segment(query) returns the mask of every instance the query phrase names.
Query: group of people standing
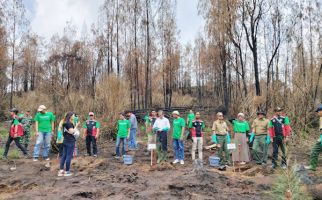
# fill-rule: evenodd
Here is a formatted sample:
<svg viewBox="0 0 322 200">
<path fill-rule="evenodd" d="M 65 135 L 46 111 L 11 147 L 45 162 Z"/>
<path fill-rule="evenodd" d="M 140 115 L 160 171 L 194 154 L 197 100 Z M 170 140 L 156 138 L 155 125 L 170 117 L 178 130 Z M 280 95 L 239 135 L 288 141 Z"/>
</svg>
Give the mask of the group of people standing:
<svg viewBox="0 0 322 200">
<path fill-rule="evenodd" d="M 275 115 L 268 119 L 265 112 L 260 109 L 257 113 L 257 117 L 253 121 L 251 125 L 245 118 L 244 113 L 238 113 L 237 118 L 226 121 L 222 112 L 218 112 L 212 126 L 212 141 L 216 146 L 221 165 L 231 165 L 231 162 L 236 162 L 242 165 L 248 163 L 252 159 L 259 165 L 267 163 L 268 157 L 268 148 L 271 142 L 273 146 L 272 165 L 274 169 L 278 166 L 277 162 L 279 148 L 282 152 L 281 168 L 287 168 L 286 153 L 286 144 L 291 135 L 291 130 L 289 118 L 283 112 L 283 108 L 277 107 L 275 110 Z M 54 132 L 56 116 L 51 112 L 47 111 L 46 106 L 42 105 L 38 107 L 37 112 L 34 118 L 30 115 L 30 111 L 26 111 L 25 114 L 19 114 L 18 109 L 14 108 L 9 111 L 12 119 L 8 138 L 3 156 L 7 157 L 10 145 L 13 140 L 26 157 L 29 157 L 28 150 L 30 139 L 32 122 L 35 122 L 35 134 L 37 138 L 34 148 L 33 160 L 38 161 L 40 154 L 40 149 L 43 148 L 42 158 L 48 161 L 52 134 Z M 199 111 L 195 115 L 191 109 L 185 121 L 177 110 L 172 112 L 172 139 L 174 154 L 174 164 L 179 163 L 183 165 L 185 158 L 184 147 L 186 138 L 191 138 L 192 142 L 191 156 L 192 160 L 196 160 L 196 153 L 198 152 L 198 159 L 203 161 L 203 147 L 205 131 L 205 122 L 203 121 Z M 58 176 L 71 176 L 70 167 L 72 158 L 75 153 L 75 143 L 80 134 L 79 131 L 80 121 L 74 112 L 67 112 L 58 125 L 57 138 L 56 142 L 59 148 L 60 166 Z M 171 128 L 171 124 L 168 118 L 166 118 L 162 110 L 157 112 L 153 111 L 144 118 L 145 122 L 145 128 L 149 144 L 156 143 L 157 164 L 168 160 L 168 134 Z M 128 140 L 128 150 L 138 150 L 136 139 L 138 124 L 136 117 L 131 111 L 119 114 L 119 119 L 117 122 L 117 133 L 115 149 L 115 158 L 119 159 L 126 154 L 126 145 Z M 83 125 L 84 130 L 83 134 L 83 138 L 86 142 L 87 156 L 97 157 L 98 152 L 96 143 L 100 133 L 100 122 L 96 120 L 93 112 L 89 112 L 86 120 Z M 321 137 L 312 150 L 310 165 L 305 168 L 315 170 L 317 165 L 318 156 L 322 151 L 322 132 Z M 320 132 L 322 129 L 322 104 L 316 111 L 320 117 Z M 235 148 L 227 149 L 228 144 L 235 144 Z M 120 146 L 122 143 L 122 150 L 120 153 Z"/>
<path fill-rule="evenodd" d="M 213 122 L 212 129 L 212 142 L 216 144 L 217 149 L 217 153 L 220 158 L 220 165 L 231 165 L 233 161 L 242 165 L 248 163 L 252 159 L 259 165 L 267 163 L 268 155 L 268 145 L 273 142 L 272 168 L 278 167 L 277 161 L 279 148 L 282 152 L 281 168 L 287 168 L 285 143 L 289 140 L 291 133 L 289 118 L 282 112 L 283 108 L 277 107 L 275 110 L 275 115 L 269 119 L 266 118 L 266 113 L 261 110 L 257 112 L 257 118 L 253 120 L 252 126 L 246 119 L 244 113 L 239 113 L 236 119 L 229 120 L 232 127 L 232 132 L 228 122 L 224 118 L 223 113 L 219 112 L 215 115 L 217 119 Z M 205 129 L 205 122 L 201 119 L 200 112 L 194 113 L 190 110 L 186 120 L 181 117 L 179 111 L 172 111 L 173 120 L 172 139 L 174 154 L 174 159 L 173 164 L 177 163 L 184 164 L 184 143 L 186 129 L 188 131 L 192 140 L 192 145 L 191 154 L 192 160 L 196 160 L 196 153 L 198 150 L 198 159 L 203 160 L 203 140 Z M 164 115 L 162 109 L 157 113 L 153 110 L 150 115 L 145 118 L 145 122 L 148 138 L 148 143 L 155 142 L 157 147 L 157 152 L 158 158 L 157 163 L 167 160 L 167 135 L 171 127 L 170 122 Z M 226 145 L 232 143 L 231 137 L 234 139 L 235 149 L 228 149 Z"/>
</svg>

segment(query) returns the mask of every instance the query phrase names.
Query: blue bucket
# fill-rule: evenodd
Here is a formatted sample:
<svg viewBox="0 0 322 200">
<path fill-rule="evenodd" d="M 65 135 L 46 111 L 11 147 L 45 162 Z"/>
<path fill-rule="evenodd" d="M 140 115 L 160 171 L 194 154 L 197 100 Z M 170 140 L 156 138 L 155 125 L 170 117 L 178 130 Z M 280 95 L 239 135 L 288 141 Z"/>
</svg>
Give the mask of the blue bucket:
<svg viewBox="0 0 322 200">
<path fill-rule="evenodd" d="M 209 159 L 210 166 L 217 167 L 221 166 L 220 165 L 219 162 L 220 164 L 220 158 L 216 156 L 210 156 Z"/>
<path fill-rule="evenodd" d="M 133 164 L 133 156 L 131 155 L 125 155 L 124 154 L 123 159 L 125 165 L 129 165 Z"/>
</svg>

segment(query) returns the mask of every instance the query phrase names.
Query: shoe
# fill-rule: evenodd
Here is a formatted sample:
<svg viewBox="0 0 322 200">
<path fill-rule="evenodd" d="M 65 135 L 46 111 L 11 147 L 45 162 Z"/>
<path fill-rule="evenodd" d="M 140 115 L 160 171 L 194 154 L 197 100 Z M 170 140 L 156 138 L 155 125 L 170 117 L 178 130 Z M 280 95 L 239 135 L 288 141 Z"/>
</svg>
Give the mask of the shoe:
<svg viewBox="0 0 322 200">
<path fill-rule="evenodd" d="M 73 175 L 71 172 L 67 171 L 64 173 L 65 178 L 66 177 L 68 177 Z"/>
<path fill-rule="evenodd" d="M 180 160 L 176 159 L 171 163 L 175 164 L 180 162 L 178 161 Z"/>
<path fill-rule="evenodd" d="M 120 159 L 120 156 L 114 156 L 115 159 Z"/>
<path fill-rule="evenodd" d="M 282 164 L 281 168 L 284 170 L 288 169 L 287 168 L 287 165 L 286 164 Z"/>
<path fill-rule="evenodd" d="M 160 158 L 157 159 L 157 164 L 159 164 L 160 163 L 162 159 Z"/>
<path fill-rule="evenodd" d="M 97 154 L 94 154 L 93 157 L 97 157 Z"/>
<path fill-rule="evenodd" d="M 245 162 L 241 162 L 240 165 L 245 165 L 247 163 Z"/>
<path fill-rule="evenodd" d="M 316 170 L 313 166 L 309 165 L 310 166 L 305 166 L 303 167 L 307 170 L 317 171 Z"/>
<path fill-rule="evenodd" d="M 24 157 L 26 159 L 30 159 L 30 158 L 29 154 L 25 154 Z"/>
<path fill-rule="evenodd" d="M 182 165 L 184 165 L 184 160 L 181 160 L 180 163 Z"/>
<path fill-rule="evenodd" d="M 50 158 L 48 157 L 45 158 L 46 161 L 50 161 Z"/>
<path fill-rule="evenodd" d="M 3 157 L 4 160 L 8 160 L 8 157 L 7 156 L 3 156 Z"/>
<path fill-rule="evenodd" d="M 33 161 L 36 162 L 38 161 L 38 158 L 33 158 Z"/>
<path fill-rule="evenodd" d="M 272 164 L 271 168 L 274 169 L 276 169 L 277 166 L 274 164 Z"/>
<path fill-rule="evenodd" d="M 64 176 L 64 170 L 59 170 L 58 175 L 59 177 Z"/>
</svg>

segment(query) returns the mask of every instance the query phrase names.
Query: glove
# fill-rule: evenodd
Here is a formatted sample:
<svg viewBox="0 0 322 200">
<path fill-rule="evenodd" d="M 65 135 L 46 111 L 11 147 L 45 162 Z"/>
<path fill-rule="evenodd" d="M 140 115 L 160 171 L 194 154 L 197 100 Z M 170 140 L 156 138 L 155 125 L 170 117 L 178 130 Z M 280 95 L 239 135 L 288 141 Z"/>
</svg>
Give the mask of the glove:
<svg viewBox="0 0 322 200">
<path fill-rule="evenodd" d="M 166 132 L 170 129 L 169 128 L 165 127 L 167 128 L 164 128 L 161 130 Z"/>
<path fill-rule="evenodd" d="M 158 130 L 158 128 L 154 128 L 151 130 L 156 131 Z"/>
<path fill-rule="evenodd" d="M 270 144 L 270 136 L 268 134 L 266 137 L 266 143 L 267 145 Z"/>
<path fill-rule="evenodd" d="M 62 139 L 62 132 L 59 130 L 57 134 L 57 139 L 60 140 Z"/>
<path fill-rule="evenodd" d="M 218 143 L 217 140 L 216 134 L 213 134 L 212 137 L 212 141 L 217 144 Z"/>
<path fill-rule="evenodd" d="M 253 141 L 255 137 L 255 133 L 251 133 L 250 138 L 250 143 L 253 142 Z"/>
<path fill-rule="evenodd" d="M 230 144 L 231 142 L 230 134 L 228 133 L 227 132 L 226 139 L 227 143 Z"/>
<path fill-rule="evenodd" d="M 320 134 L 320 141 L 322 147 L 322 134 Z"/>
</svg>

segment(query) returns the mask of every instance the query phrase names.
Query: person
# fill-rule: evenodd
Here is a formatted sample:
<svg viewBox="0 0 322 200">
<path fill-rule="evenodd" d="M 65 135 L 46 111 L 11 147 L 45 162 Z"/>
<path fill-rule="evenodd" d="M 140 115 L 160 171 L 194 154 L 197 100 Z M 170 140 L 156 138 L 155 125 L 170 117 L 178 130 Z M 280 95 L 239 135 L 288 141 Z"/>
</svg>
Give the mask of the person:
<svg viewBox="0 0 322 200">
<path fill-rule="evenodd" d="M 269 120 L 265 118 L 266 114 L 264 111 L 260 110 L 257 113 L 257 118 L 253 121 L 252 126 L 252 132 L 250 136 L 250 142 L 254 142 L 253 145 L 252 152 L 253 158 L 258 165 L 266 164 L 267 163 L 268 155 L 268 146 L 270 142 L 270 139 L 268 130 L 269 124 Z"/>
<path fill-rule="evenodd" d="M 28 151 L 28 147 L 30 142 L 31 130 L 32 120 L 33 122 L 32 116 L 30 114 L 30 110 L 27 110 L 24 116 L 22 117 L 21 122 L 21 123 L 23 127 L 24 132 L 24 136 L 22 137 L 21 138 L 22 143 L 23 143 L 26 150 Z"/>
<path fill-rule="evenodd" d="M 158 112 L 158 116 L 159 116 L 156 120 L 153 126 L 153 131 L 155 131 L 157 135 L 157 150 L 158 158 L 157 163 L 160 163 L 167 160 L 167 134 L 170 128 L 171 128 L 169 120 L 166 117 L 165 118 L 162 110 L 159 110 Z"/>
<path fill-rule="evenodd" d="M 320 153 L 322 153 L 322 104 L 317 108 L 316 112 L 320 118 L 319 125 L 320 137 L 317 141 L 315 145 L 313 147 L 311 151 L 310 160 L 310 165 L 305 167 L 306 169 L 310 170 L 315 171 L 318 164 L 318 158 Z"/>
<path fill-rule="evenodd" d="M 130 129 L 131 125 L 129 121 L 129 120 L 126 119 L 123 113 L 120 113 L 120 118 L 117 122 L 117 131 L 118 129 L 117 135 L 116 146 L 115 150 L 116 154 L 115 158 L 118 159 L 121 157 L 119 156 L 124 156 L 126 152 L 125 148 L 126 146 L 126 141 L 129 137 L 130 133 Z M 121 142 L 122 142 L 122 155 L 121 155 L 119 150 Z"/>
<path fill-rule="evenodd" d="M 129 150 L 136 150 L 137 148 L 136 137 L 138 125 L 137 119 L 135 115 L 130 111 L 127 111 L 126 114 L 129 119 L 130 123 L 131 123 L 131 127 L 129 141 L 128 146 Z"/>
<path fill-rule="evenodd" d="M 64 120 L 66 119 L 62 119 L 59 123 L 57 131 L 57 137 L 56 142 L 59 152 L 58 156 L 60 157 L 58 158 L 61 158 L 63 154 L 63 143 L 64 139 L 63 134 L 63 128 Z M 67 112 L 66 114 L 63 116 L 66 116 Z"/>
<path fill-rule="evenodd" d="M 195 119 L 195 115 L 193 111 L 191 110 L 189 110 L 189 114 L 187 116 L 187 123 L 188 127 L 190 123 L 191 122 Z M 186 136 L 187 140 L 192 140 L 191 130 L 192 129 L 188 130 L 186 134 L 187 134 Z"/>
<path fill-rule="evenodd" d="M 73 112 L 68 112 L 65 117 L 63 125 L 63 137 L 64 135 L 63 144 L 63 154 L 60 161 L 60 169 L 58 173 L 58 176 L 71 176 L 72 174 L 70 171 L 71 160 L 72 160 L 76 140 L 75 135 L 77 131 L 78 125 L 79 127 L 80 122 L 79 122 L 74 126 L 73 122 L 74 114 Z M 64 167 L 65 165 L 65 169 L 64 171 Z"/>
<path fill-rule="evenodd" d="M 232 160 L 235 162 L 240 162 L 241 165 L 243 165 L 250 161 L 250 156 L 249 147 L 247 143 L 248 141 L 247 135 L 250 130 L 249 123 L 245 120 L 245 116 L 242 112 L 237 115 L 237 119 L 230 120 L 233 125 L 234 134 L 234 140 L 236 144 L 236 148 L 232 153 Z"/>
<path fill-rule="evenodd" d="M 173 130 L 172 135 L 174 152 L 175 156 L 174 155 L 175 159 L 173 162 L 173 164 L 180 163 L 182 166 L 184 163 L 184 143 L 183 139 L 185 131 L 185 125 L 186 123 L 184 119 L 180 117 L 180 113 L 177 111 L 173 111 L 172 114 L 174 119 L 173 122 Z"/>
<path fill-rule="evenodd" d="M 89 119 L 85 121 L 83 128 L 84 128 L 84 132 L 83 139 L 87 140 L 86 141 L 87 154 L 85 155 L 90 156 L 97 157 L 97 151 L 98 153 L 97 146 L 97 140 L 100 134 L 100 122 L 95 119 L 95 115 L 94 112 L 89 112 L 88 117 L 89 115 Z M 92 149 L 91 147 L 92 145 Z"/>
<path fill-rule="evenodd" d="M 153 138 L 152 123 L 152 113 L 148 114 L 150 115 L 144 117 L 145 130 L 148 138 L 148 144 L 151 144 Z"/>
<path fill-rule="evenodd" d="M 198 146 L 198 156 L 199 160 L 203 161 L 203 155 L 202 151 L 203 147 L 203 132 L 205 128 L 205 124 L 203 120 L 201 120 L 200 116 L 200 112 L 196 112 L 195 119 L 190 122 L 189 125 L 190 130 L 191 128 L 191 133 L 193 141 L 192 148 L 192 160 L 194 161 L 197 148 Z"/>
<path fill-rule="evenodd" d="M 230 161 L 231 159 L 229 150 L 227 148 L 227 144 L 231 143 L 230 142 L 229 128 L 225 120 L 224 121 L 224 116 L 222 112 L 218 112 L 216 115 L 218 120 L 214 121 L 212 128 L 213 134 L 213 142 L 217 144 L 219 144 L 218 155 L 220 159 L 220 165 L 230 165 Z"/>
<path fill-rule="evenodd" d="M 38 161 L 39 153 L 40 153 L 41 145 L 44 145 L 43 153 L 43 157 L 46 161 L 50 160 L 48 156 L 51 142 L 51 137 L 54 130 L 55 115 L 51 112 L 47 111 L 47 110 L 46 106 L 42 105 L 40 105 L 37 110 L 38 112 L 36 115 L 34 119 L 35 123 L 35 133 L 37 137 L 36 143 L 35 144 L 33 157 L 33 161 Z"/>
<path fill-rule="evenodd" d="M 278 107 L 274 109 L 275 113 L 275 114 L 270 120 L 269 125 L 269 129 L 270 139 L 273 144 L 272 166 L 274 170 L 277 166 L 278 153 L 279 149 L 280 148 L 282 152 L 282 159 L 281 166 L 284 170 L 285 169 L 287 168 L 286 155 L 285 144 L 289 139 L 291 131 L 289 119 L 282 116 L 282 113 L 283 109 L 279 107 Z"/>
<path fill-rule="evenodd" d="M 4 158 L 7 159 L 8 152 L 11 144 L 13 140 L 14 141 L 16 145 L 23 153 L 26 158 L 28 158 L 28 154 L 25 148 L 21 145 L 20 141 L 20 137 L 23 136 L 23 128 L 21 124 L 18 119 L 18 115 L 19 111 L 17 108 L 12 108 L 10 111 L 10 115 L 12 120 L 11 123 L 8 139 L 6 143 L 5 148 L 3 155 Z"/>
</svg>

